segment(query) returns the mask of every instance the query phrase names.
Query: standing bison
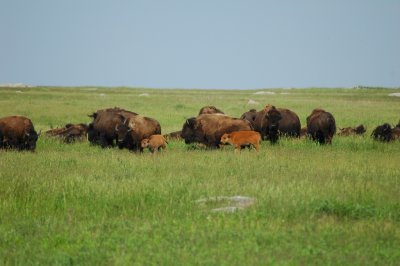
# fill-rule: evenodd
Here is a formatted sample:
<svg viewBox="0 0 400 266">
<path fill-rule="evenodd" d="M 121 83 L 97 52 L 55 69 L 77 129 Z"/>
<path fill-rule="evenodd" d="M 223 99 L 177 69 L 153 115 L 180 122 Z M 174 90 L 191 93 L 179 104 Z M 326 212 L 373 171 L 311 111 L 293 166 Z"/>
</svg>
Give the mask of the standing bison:
<svg viewBox="0 0 400 266">
<path fill-rule="evenodd" d="M 136 116 L 137 113 L 132 112 L 116 107 L 96 111 L 96 112 L 88 116 L 93 118 L 93 121 L 89 125 L 87 132 L 88 136 L 88 140 L 93 144 L 97 144 L 104 148 L 110 146 L 114 146 L 114 140 L 117 144 L 118 140 L 118 136 L 116 130 L 116 126 L 122 123 L 131 117 Z"/>
<path fill-rule="evenodd" d="M 307 118 L 307 133 L 314 141 L 318 141 L 321 144 L 331 144 L 332 139 L 336 132 L 336 123 L 334 118 L 332 114 L 321 109 L 314 109 L 311 114 Z"/>
<path fill-rule="evenodd" d="M 142 140 L 148 138 L 153 135 L 161 134 L 161 127 L 159 122 L 153 118 L 145 117 L 138 115 L 130 116 L 130 117 L 119 123 L 115 125 L 115 131 L 117 135 L 118 144 L 119 148 L 126 148 L 133 151 L 138 151 L 142 152 L 144 148 L 140 145 Z"/>
<path fill-rule="evenodd" d="M 233 132 L 235 131 L 252 130 L 252 127 L 249 121 L 230 117 L 225 115 L 211 114 L 203 114 L 198 116 L 187 119 L 183 126 L 182 131 L 182 137 L 185 141 L 186 144 L 197 142 L 205 145 L 209 148 L 219 148 L 221 138 L 223 134 Z"/>
<path fill-rule="evenodd" d="M 301 127 L 300 120 L 296 113 L 288 109 L 282 108 L 276 108 L 271 105 L 267 105 L 264 109 L 258 112 L 254 109 L 251 110 L 242 114 L 241 118 L 250 121 L 255 130 L 262 134 L 263 139 L 269 140 L 274 144 L 278 139 L 279 135 L 295 137 L 300 137 L 300 129 Z M 277 129 L 268 130 L 272 122 L 272 127 L 278 126 Z M 270 113 L 269 118 L 265 117 Z M 279 115 L 276 113 L 279 112 Z"/>
<path fill-rule="evenodd" d="M 35 151 L 38 135 L 30 119 L 22 116 L 7 116 L 9 117 L 0 118 L 0 148 L 23 150 Z"/>
<path fill-rule="evenodd" d="M 257 113 L 253 123 L 254 130 L 260 133 L 263 138 L 263 139 L 270 140 L 271 143 L 276 143 L 279 137 L 279 128 L 280 122 L 282 118 L 281 113 L 274 107 L 276 106 L 269 106 L 269 108 L 265 108 L 265 109 Z"/>
</svg>

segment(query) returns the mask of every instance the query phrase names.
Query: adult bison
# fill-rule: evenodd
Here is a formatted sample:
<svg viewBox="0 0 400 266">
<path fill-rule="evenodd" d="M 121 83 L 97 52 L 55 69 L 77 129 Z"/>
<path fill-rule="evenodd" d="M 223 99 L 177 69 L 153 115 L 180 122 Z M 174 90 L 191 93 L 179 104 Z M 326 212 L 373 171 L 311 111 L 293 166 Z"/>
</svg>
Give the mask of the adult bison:
<svg viewBox="0 0 400 266">
<path fill-rule="evenodd" d="M 243 119 L 248 121 L 253 124 L 256 118 L 257 114 L 257 110 L 255 109 L 250 109 L 249 111 L 242 114 L 240 118 L 241 119 Z"/>
<path fill-rule="evenodd" d="M 0 148 L 34 151 L 36 147 L 36 143 L 38 138 L 38 135 L 34 128 L 33 124 L 31 120 L 23 116 L 10 116 L 6 117 L 0 118 Z"/>
<path fill-rule="evenodd" d="M 122 123 L 132 117 L 136 116 L 137 113 L 125 110 L 118 107 L 115 107 L 96 111 L 96 112 L 88 116 L 93 118 L 93 122 L 89 124 L 88 131 L 88 140 L 93 144 L 97 144 L 103 147 L 114 146 L 114 141 L 118 143 L 118 136 L 116 130 L 115 131 L 116 126 Z"/>
<path fill-rule="evenodd" d="M 373 131 L 371 135 L 374 139 L 380 141 L 384 142 L 388 142 L 393 140 L 400 139 L 400 123 L 393 128 L 388 123 L 384 123 L 384 124 L 377 126 Z"/>
<path fill-rule="evenodd" d="M 276 143 L 279 137 L 279 128 L 280 122 L 282 118 L 281 113 L 274 107 L 276 106 L 269 106 L 269 108 L 266 108 L 259 112 L 257 112 L 256 116 L 253 122 L 253 124 L 254 130 L 260 133 L 263 139 L 269 140 L 272 143 Z"/>
<path fill-rule="evenodd" d="M 261 133 L 263 139 L 271 140 L 275 143 L 278 137 L 275 134 L 275 130 L 270 132 L 275 135 L 269 136 L 267 129 L 269 122 L 265 117 L 269 111 L 276 109 L 280 113 L 280 117 L 277 130 L 278 134 L 282 136 L 300 137 L 300 129 L 301 127 L 300 120 L 296 113 L 288 109 L 282 108 L 276 108 L 272 105 L 268 105 L 262 110 L 257 112 L 254 108 L 242 114 L 241 118 L 250 121 L 255 130 Z"/>
<path fill-rule="evenodd" d="M 205 114 L 224 114 L 224 112 L 223 111 L 219 109 L 214 106 L 205 106 L 201 108 L 198 115 Z"/>
<path fill-rule="evenodd" d="M 115 131 L 117 135 L 118 144 L 119 148 L 126 148 L 133 151 L 138 151 L 142 152 L 141 141 L 146 138 L 148 138 L 152 135 L 156 135 L 161 134 L 161 127 L 159 122 L 153 118 L 145 117 L 138 115 L 130 116 L 130 117 L 122 122 L 118 123 L 115 127 Z"/>
<path fill-rule="evenodd" d="M 209 148 L 218 148 L 220 144 L 220 140 L 223 134 L 230 133 L 235 131 L 252 130 L 250 122 L 241 119 L 235 118 L 230 117 L 225 115 L 211 114 L 203 114 L 198 116 L 187 119 L 183 125 L 182 132 L 182 137 L 185 141 L 186 144 L 197 142 L 205 145 Z"/>
<path fill-rule="evenodd" d="M 314 109 L 311 114 L 307 118 L 307 133 L 314 141 L 318 141 L 321 144 L 331 144 L 332 139 L 336 132 L 336 124 L 335 119 L 332 114 L 322 109 Z"/>
</svg>

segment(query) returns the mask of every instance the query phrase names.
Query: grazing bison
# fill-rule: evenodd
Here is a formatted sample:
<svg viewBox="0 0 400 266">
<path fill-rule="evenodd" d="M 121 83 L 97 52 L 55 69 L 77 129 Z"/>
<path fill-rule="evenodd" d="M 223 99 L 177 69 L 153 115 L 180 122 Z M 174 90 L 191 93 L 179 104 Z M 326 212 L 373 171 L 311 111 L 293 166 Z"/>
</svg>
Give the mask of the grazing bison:
<svg viewBox="0 0 400 266">
<path fill-rule="evenodd" d="M 88 129 L 88 125 L 84 124 L 85 123 L 82 123 L 78 124 L 66 124 L 65 127 L 52 129 L 45 132 L 46 136 L 59 138 L 66 143 L 72 143 L 76 141 L 82 141 L 86 139 Z"/>
<path fill-rule="evenodd" d="M 341 131 L 337 134 L 340 136 L 360 135 L 364 134 L 366 132 L 366 128 L 362 124 L 358 126 L 353 128 L 351 127 L 342 128 L 338 129 Z"/>
<path fill-rule="evenodd" d="M 382 125 L 380 125 L 375 128 L 372 133 L 371 136 L 376 140 L 384 142 L 388 142 L 394 140 L 397 134 L 397 128 L 396 126 L 393 130 L 390 125 L 391 124 L 385 123 Z"/>
<path fill-rule="evenodd" d="M 10 116 L 6 117 L 0 118 L 0 148 L 35 151 L 38 135 L 30 119 L 22 116 Z"/>
<path fill-rule="evenodd" d="M 220 144 L 220 140 L 223 134 L 233 132 L 235 131 L 252 130 L 250 122 L 240 119 L 230 117 L 225 115 L 208 114 L 205 114 L 187 119 L 183 125 L 182 132 L 182 138 L 184 139 L 186 144 L 197 142 L 203 144 L 209 148 L 218 148 Z"/>
<path fill-rule="evenodd" d="M 229 144 L 234 146 L 235 148 L 235 152 L 240 152 L 241 148 L 247 146 L 252 146 L 257 150 L 255 151 L 259 151 L 260 144 L 261 140 L 261 136 L 259 132 L 253 131 L 238 131 L 236 132 L 226 133 L 222 135 L 221 139 L 221 143 L 224 144 L 229 143 Z"/>
<path fill-rule="evenodd" d="M 140 144 L 143 139 L 148 138 L 152 135 L 156 135 L 161 134 L 161 127 L 159 122 L 153 118 L 145 117 L 139 115 L 135 115 L 130 117 L 122 122 L 118 123 L 115 127 L 115 131 L 117 135 L 118 144 L 119 148 L 128 148 L 129 150 L 142 152 L 143 150 Z"/>
<path fill-rule="evenodd" d="M 214 106 L 205 106 L 201 108 L 198 115 L 205 114 L 224 114 L 224 112 Z"/>
<path fill-rule="evenodd" d="M 88 136 L 88 140 L 93 144 L 98 144 L 104 148 L 110 146 L 114 146 L 114 140 L 118 143 L 118 135 L 116 131 L 116 126 L 128 120 L 128 119 L 137 115 L 136 113 L 116 107 L 115 108 L 111 108 L 100 110 L 88 116 L 93 118 L 93 121 L 89 125 L 87 132 Z"/>
<path fill-rule="evenodd" d="M 159 151 L 166 148 L 166 144 L 168 144 L 168 143 L 164 137 L 165 136 L 159 135 L 153 135 L 148 138 L 146 138 L 141 141 L 141 146 L 144 150 L 144 148 L 148 148 L 152 154 L 153 153 L 156 151 Z"/>
<path fill-rule="evenodd" d="M 254 130 L 260 133 L 263 137 L 263 139 L 270 140 L 271 143 L 276 143 L 279 137 L 279 128 L 280 122 L 282 118 L 281 113 L 274 107 L 276 106 L 269 106 L 269 108 L 266 108 L 259 112 L 257 112 L 255 119 L 253 123 Z"/>
<path fill-rule="evenodd" d="M 333 136 L 336 132 L 336 123 L 334 118 L 332 114 L 321 109 L 314 109 L 311 114 L 307 118 L 307 133 L 314 141 L 318 141 L 321 144 L 331 144 Z"/>
</svg>

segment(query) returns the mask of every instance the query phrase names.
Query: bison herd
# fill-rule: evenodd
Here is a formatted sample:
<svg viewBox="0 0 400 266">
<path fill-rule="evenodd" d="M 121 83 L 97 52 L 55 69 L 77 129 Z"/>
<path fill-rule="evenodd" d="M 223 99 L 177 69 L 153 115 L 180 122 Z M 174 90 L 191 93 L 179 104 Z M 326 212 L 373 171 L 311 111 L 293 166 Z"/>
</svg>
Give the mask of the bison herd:
<svg viewBox="0 0 400 266">
<path fill-rule="evenodd" d="M 307 123 L 306 127 L 301 128 L 300 120 L 297 114 L 288 109 L 268 105 L 259 111 L 252 109 L 245 113 L 239 118 L 235 118 L 225 115 L 223 111 L 213 106 L 206 106 L 202 108 L 197 116 L 187 119 L 180 130 L 161 136 L 161 127 L 158 121 L 118 107 L 99 110 L 89 115 L 92 120 L 88 125 L 84 123 L 78 124 L 67 124 L 63 127 L 49 130 L 45 132 L 45 136 L 57 138 L 66 143 L 71 143 L 88 139 L 92 145 L 99 145 L 103 148 L 117 146 L 121 149 L 126 149 L 136 152 L 142 152 L 146 147 L 152 152 L 166 148 L 167 139 L 183 139 L 186 144 L 198 143 L 208 148 L 219 148 L 226 144 L 235 145 L 235 152 L 244 147 L 255 147 L 258 152 L 261 139 L 275 143 L 283 136 L 296 138 L 307 137 L 321 144 L 331 144 L 337 129 L 334 116 L 322 109 L 314 109 L 306 119 Z M 0 118 L 0 149 L 35 150 L 37 140 L 39 136 L 35 130 L 31 120 L 22 116 L 10 116 Z M 371 136 L 376 140 L 386 142 L 400 139 L 400 122 L 394 127 L 387 123 L 379 126 L 374 129 Z M 349 127 L 341 129 L 337 134 L 343 136 L 364 134 L 366 130 L 363 124 L 353 128 Z"/>
</svg>

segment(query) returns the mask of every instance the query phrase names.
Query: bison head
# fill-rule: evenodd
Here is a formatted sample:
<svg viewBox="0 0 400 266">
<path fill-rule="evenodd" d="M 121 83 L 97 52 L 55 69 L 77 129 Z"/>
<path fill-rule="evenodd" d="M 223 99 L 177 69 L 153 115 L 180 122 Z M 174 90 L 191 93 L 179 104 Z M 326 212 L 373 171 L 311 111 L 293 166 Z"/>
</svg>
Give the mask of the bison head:
<svg viewBox="0 0 400 266">
<path fill-rule="evenodd" d="M 146 138 L 142 140 L 141 143 L 141 147 L 143 148 L 147 148 L 149 145 L 149 141 L 151 141 L 147 138 Z"/>
<path fill-rule="evenodd" d="M 355 128 L 354 127 L 354 132 L 359 135 L 364 134 L 366 131 L 366 127 L 365 129 L 364 125 L 360 124 L 362 125 L 360 125 Z"/>
<path fill-rule="evenodd" d="M 25 134 L 25 149 L 32 151 L 34 151 L 36 147 L 36 143 L 38 139 L 38 135 L 36 131 L 33 130 Z"/>
<path fill-rule="evenodd" d="M 223 134 L 220 140 L 221 143 L 224 144 L 228 143 L 230 139 L 231 135 L 227 133 L 226 133 L 224 134 Z"/>
<path fill-rule="evenodd" d="M 127 139 L 129 135 L 132 130 L 132 128 L 130 128 L 126 120 L 124 122 L 116 125 L 115 127 L 115 131 L 117 136 L 117 140 L 119 145 L 123 144 Z"/>
<path fill-rule="evenodd" d="M 266 123 L 267 121 L 267 126 L 265 134 L 271 142 L 272 143 L 276 143 L 277 139 L 278 141 L 278 136 L 279 122 L 282 118 L 281 113 L 273 106 L 272 106 L 265 115 Z"/>
<path fill-rule="evenodd" d="M 193 117 L 188 119 L 187 119 L 183 126 L 181 134 L 181 136 L 185 141 L 186 144 L 189 144 L 195 142 L 196 137 L 196 126 L 197 122 L 195 117 Z"/>
</svg>

